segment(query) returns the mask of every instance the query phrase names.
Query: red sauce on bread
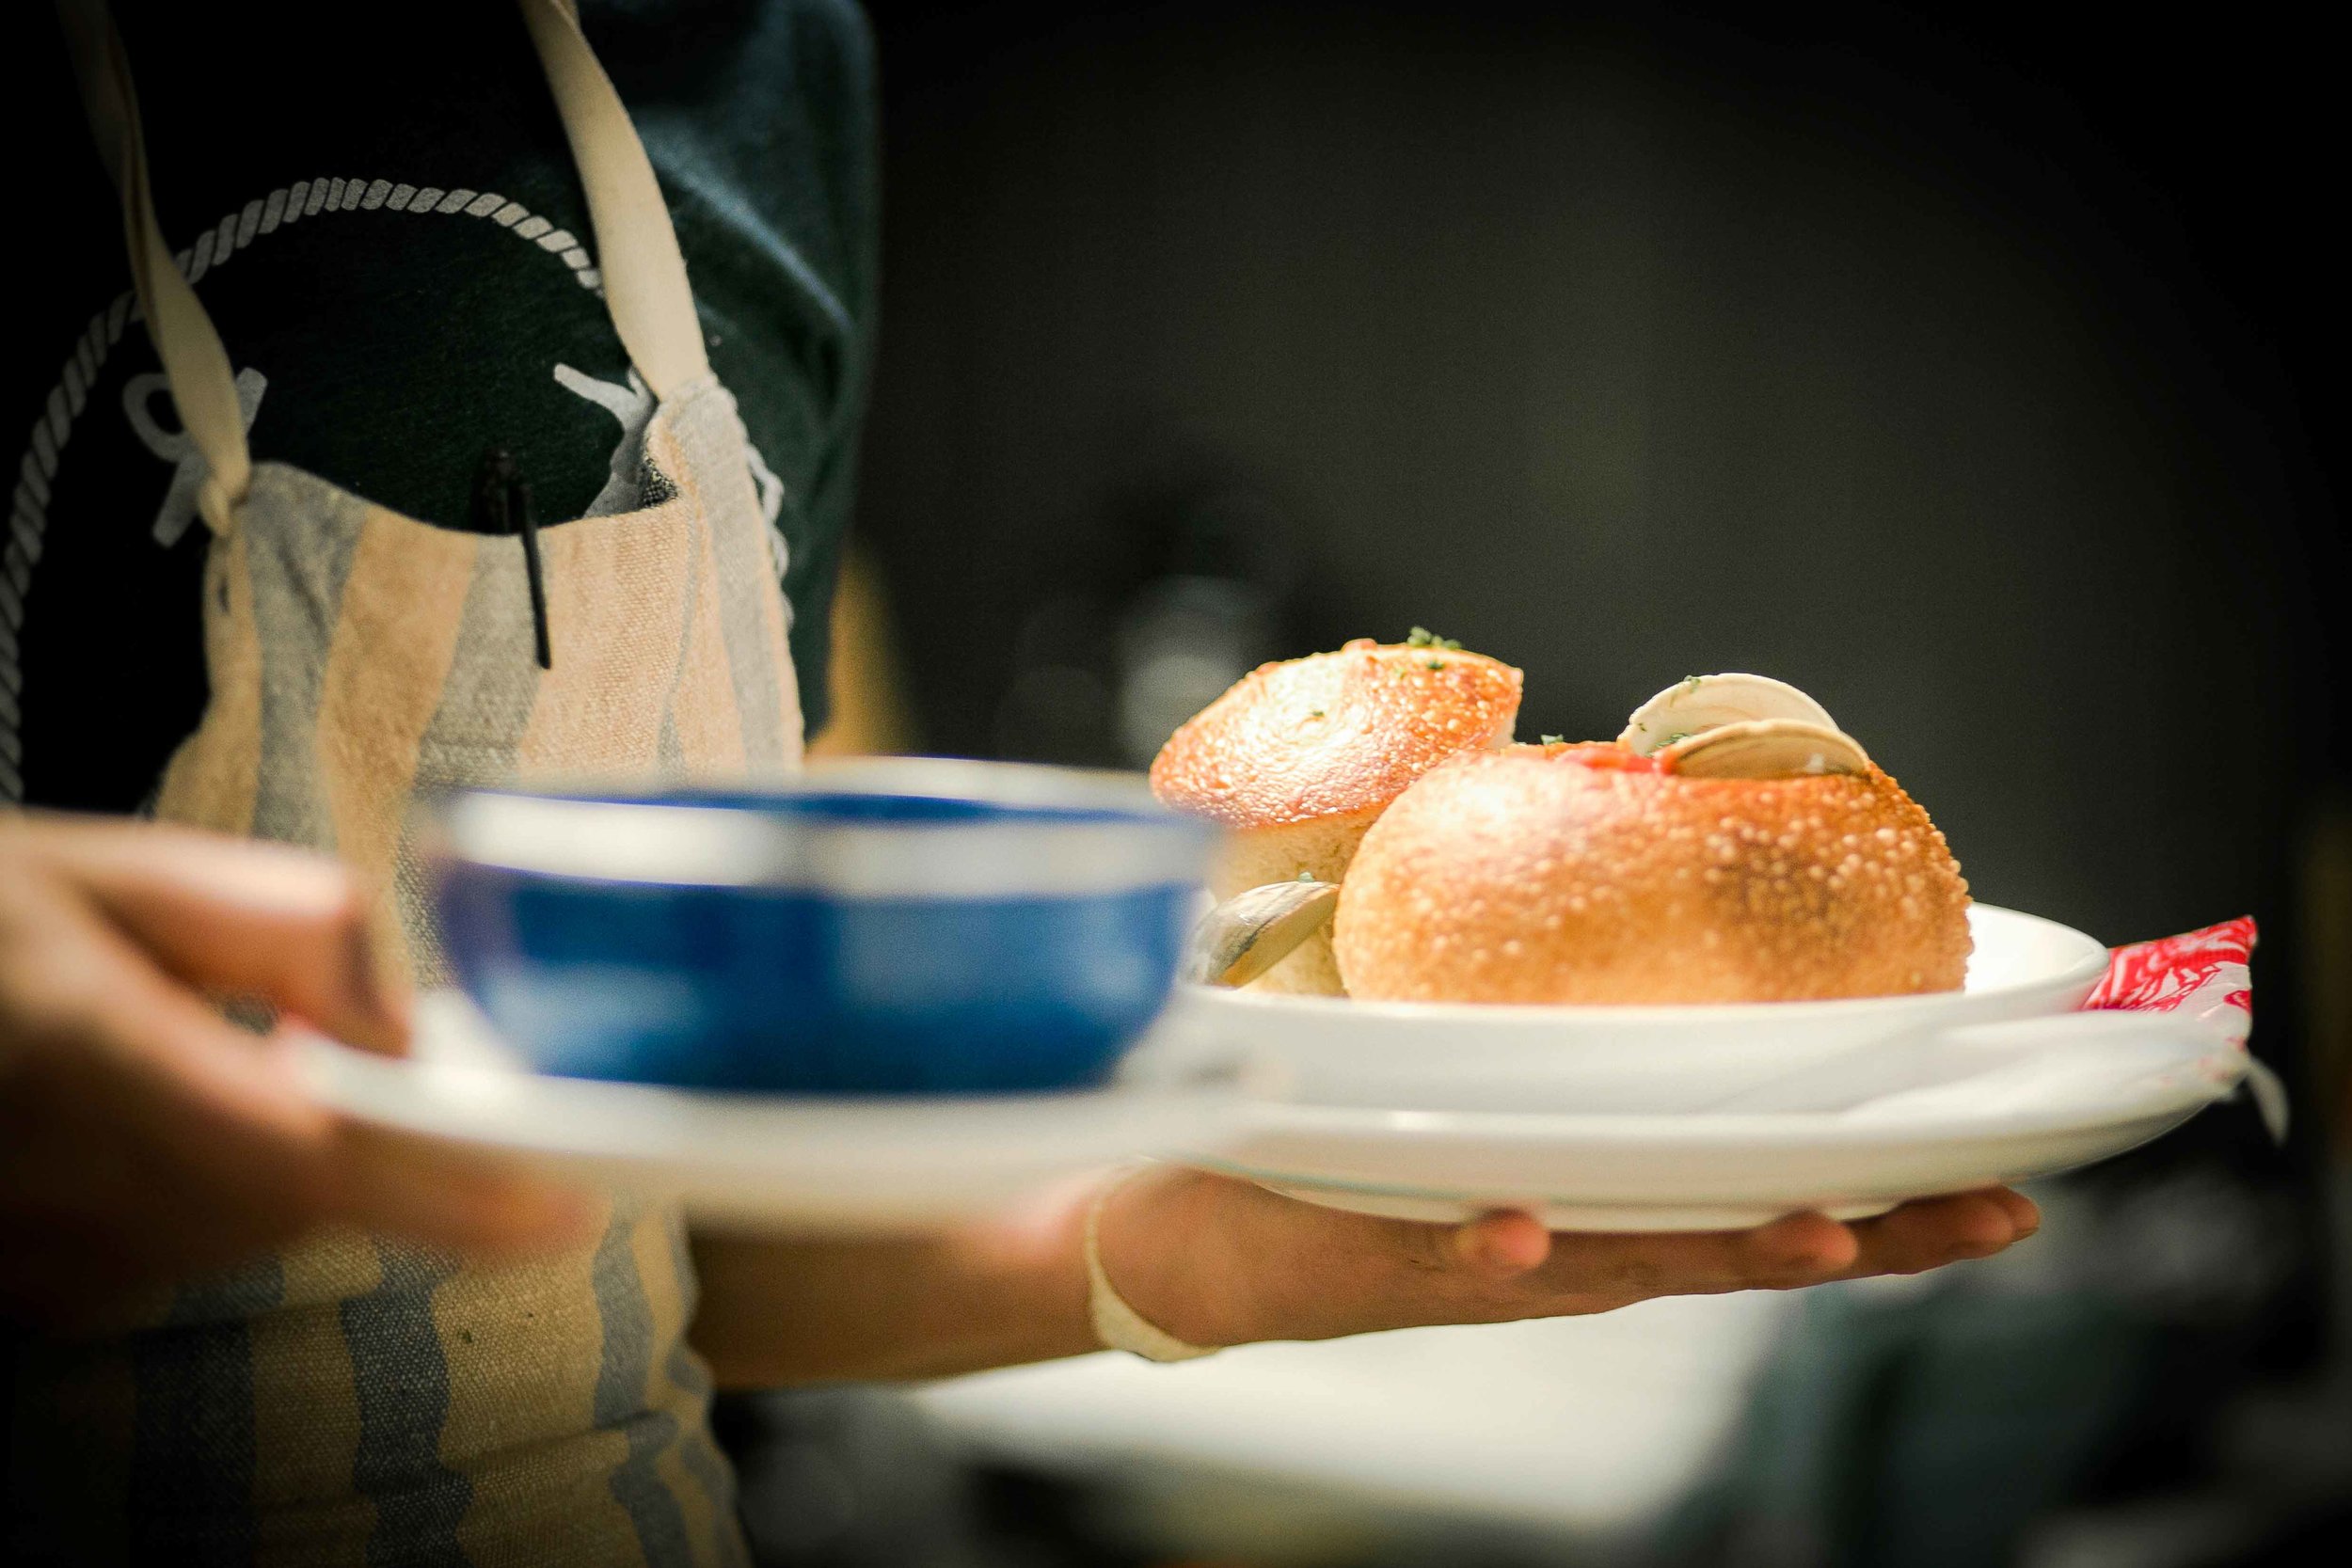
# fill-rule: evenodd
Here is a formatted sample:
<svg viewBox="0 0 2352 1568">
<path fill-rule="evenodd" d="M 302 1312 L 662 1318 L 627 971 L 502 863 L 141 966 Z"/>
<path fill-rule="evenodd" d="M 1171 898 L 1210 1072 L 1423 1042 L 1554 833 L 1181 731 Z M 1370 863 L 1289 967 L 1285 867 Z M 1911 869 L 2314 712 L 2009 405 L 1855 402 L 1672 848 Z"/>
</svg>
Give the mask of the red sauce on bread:
<svg viewBox="0 0 2352 1568">
<path fill-rule="evenodd" d="M 1572 762 L 1598 770 L 1655 773 L 1665 772 L 1659 756 L 1637 753 L 1621 742 L 1554 742 L 1544 748 L 1549 757 Z"/>
</svg>

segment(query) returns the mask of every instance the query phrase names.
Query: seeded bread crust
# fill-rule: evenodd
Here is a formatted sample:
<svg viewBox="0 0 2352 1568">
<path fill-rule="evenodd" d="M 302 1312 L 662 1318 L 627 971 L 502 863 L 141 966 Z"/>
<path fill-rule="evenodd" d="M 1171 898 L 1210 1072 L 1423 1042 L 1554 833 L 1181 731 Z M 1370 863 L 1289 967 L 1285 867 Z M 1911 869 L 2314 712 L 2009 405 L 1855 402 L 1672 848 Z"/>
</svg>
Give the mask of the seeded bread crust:
<svg viewBox="0 0 2352 1568">
<path fill-rule="evenodd" d="M 1747 1002 L 1904 994 L 1958 989 L 1971 950 L 1967 886 L 1943 836 L 1917 804 L 1883 771 L 1778 780 L 1702 779 L 1587 767 L 1564 747 L 1518 746 L 1453 759 L 1409 787 L 1365 834 L 1343 888 L 1331 937 L 1345 990 L 1358 999 L 1605 1004 Z"/>
<path fill-rule="evenodd" d="M 1261 666 L 1175 732 L 1151 767 L 1151 784 L 1163 803 L 1244 832 L 1382 810 L 1425 771 L 1460 752 L 1498 747 L 1510 739 L 1520 699 L 1522 672 L 1482 655 L 1437 647 L 1384 645 L 1359 639 L 1340 650 Z"/>
<path fill-rule="evenodd" d="M 1334 652 L 1261 666 L 1175 733 L 1153 762 L 1150 782 L 1165 805 L 1217 821 L 1228 830 L 1225 847 L 1211 875 L 1212 893 L 1222 900 L 1253 886 L 1302 876 L 1341 883 L 1367 829 L 1413 781 L 1452 755 L 1507 744 L 1517 720 L 1521 672 L 1481 655 L 1437 647 L 1377 644 L 1359 639 Z M 1341 981 L 1327 929 L 1309 939 L 1251 985 L 1254 990 L 1299 994 L 1341 994 Z"/>
</svg>

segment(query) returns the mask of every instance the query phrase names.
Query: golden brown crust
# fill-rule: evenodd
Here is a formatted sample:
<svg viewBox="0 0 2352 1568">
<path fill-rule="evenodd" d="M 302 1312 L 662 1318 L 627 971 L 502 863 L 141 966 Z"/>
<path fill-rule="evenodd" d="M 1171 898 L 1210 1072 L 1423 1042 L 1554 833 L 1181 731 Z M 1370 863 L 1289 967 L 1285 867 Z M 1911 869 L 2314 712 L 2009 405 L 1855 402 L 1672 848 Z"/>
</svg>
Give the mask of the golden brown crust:
<svg viewBox="0 0 2352 1568">
<path fill-rule="evenodd" d="M 1520 747 L 1454 759 L 1411 785 L 1368 832 L 1344 880 L 1332 937 L 1348 992 L 1360 999 L 1534 1003 L 1681 1003 L 1820 999 L 1947 990 L 1961 985 L 1970 949 L 1966 885 L 1944 838 L 1920 807 L 1884 772 L 1769 780 L 1701 779 L 1589 767 L 1567 747 Z"/>
<path fill-rule="evenodd" d="M 1521 672 L 1485 656 L 1447 648 L 1377 644 L 1359 639 L 1340 650 L 1261 666 L 1177 730 L 1151 767 L 1151 784 L 1164 804 L 1244 831 L 1282 826 L 1333 816 L 1379 811 L 1433 767 L 1460 752 L 1491 749 L 1509 740 L 1520 700 Z"/>
</svg>

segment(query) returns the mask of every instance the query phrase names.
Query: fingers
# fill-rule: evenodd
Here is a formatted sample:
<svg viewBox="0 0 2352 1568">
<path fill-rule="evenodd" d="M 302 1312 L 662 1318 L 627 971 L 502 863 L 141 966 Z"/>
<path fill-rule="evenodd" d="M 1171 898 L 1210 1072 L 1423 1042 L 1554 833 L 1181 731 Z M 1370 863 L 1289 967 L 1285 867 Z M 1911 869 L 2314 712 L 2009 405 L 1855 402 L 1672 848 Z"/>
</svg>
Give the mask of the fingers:
<svg viewBox="0 0 2352 1568">
<path fill-rule="evenodd" d="M 1562 1247 L 1557 1282 L 1587 1288 L 1598 1283 L 1661 1283 L 1671 1279 L 1700 1287 L 1737 1289 L 1761 1278 L 1808 1273 L 1828 1274 L 1850 1266 L 1858 1248 L 1850 1229 L 1817 1213 L 1800 1213 L 1749 1232 L 1559 1233 Z M 1553 1254 L 1555 1237 L 1526 1212 L 1500 1212 L 1463 1225 L 1452 1233 L 1451 1249 L 1462 1263 L 1503 1276 L 1528 1273 L 1542 1266 Z"/>
<path fill-rule="evenodd" d="M 1278 1337 L 1308 1338 L 1420 1323 L 1488 1322 L 1605 1311 L 1654 1297 L 1788 1286 L 1838 1277 L 1860 1260 L 1861 1245 L 1851 1229 L 1817 1214 L 1800 1214 L 1745 1232 L 1549 1233 L 1529 1213 L 1504 1211 L 1453 1227 L 1378 1219 L 1280 1201 L 1279 1217 L 1293 1236 L 1283 1253 L 1318 1260 L 1275 1296 L 1288 1317 Z"/>
<path fill-rule="evenodd" d="M 15 879 L 0 913 L 0 1307 L 62 1322 L 128 1289 L 237 1263 L 327 1223 L 349 1222 L 455 1251 L 506 1253 L 564 1243 L 585 1230 L 586 1205 L 464 1157 L 356 1129 L 312 1100 L 289 1039 L 255 1037 L 222 1019 L 205 1000 L 156 967 L 122 927 L 106 919 L 64 879 Z"/>
<path fill-rule="evenodd" d="M 597 1203 L 580 1192 L 522 1175 L 499 1164 L 453 1148 L 362 1126 L 346 1126 L 339 1138 L 337 1215 L 344 1222 L 471 1256 L 514 1258 L 586 1241 L 595 1233 L 602 1213 Z"/>
<path fill-rule="evenodd" d="M 1321 1208 L 1207 1172 L 1171 1167 L 1130 1182 L 1114 1195 L 1104 1255 L 1129 1299 L 1152 1321 L 1195 1343 L 1222 1344 L 1262 1338 L 1312 1339 L 1421 1324 L 1484 1323 L 1607 1311 L 1658 1296 L 1792 1288 L 1890 1273 L 1912 1273 L 1999 1251 L 2039 1225 L 2032 1202 L 2006 1188 L 1918 1201 L 1852 1226 L 1804 1212 L 1743 1232 L 1549 1233 L 1527 1212 L 1499 1212 L 1454 1227 L 1413 1223 Z"/>
<path fill-rule="evenodd" d="M 1992 1256 L 2039 1228 L 2040 1212 L 2030 1199 L 2005 1187 L 1910 1202 L 1853 1227 L 1860 1249 L 1855 1261 L 1839 1277 L 1861 1277 L 1877 1275 L 1915 1274 L 1948 1263 Z"/>
<path fill-rule="evenodd" d="M 1540 1268 L 1551 1252 L 1551 1238 L 1539 1222 L 1524 1212 L 1500 1211 L 1456 1227 L 1448 1235 L 1447 1245 L 1455 1259 L 1467 1268 L 1498 1278 L 1509 1278 Z"/>
<path fill-rule="evenodd" d="M 303 1170 L 326 1151 L 332 1119 L 304 1094 L 278 1049 L 236 1027 L 147 963 L 122 934 L 80 907 L 63 903 L 50 911 L 41 950 L 9 955 L 23 960 L 9 984 L 11 1024 L 29 1048 L 19 1072 L 35 1078 L 9 1101 L 28 1108 L 47 1103 L 114 1129 L 121 1143 L 201 1166 L 220 1181 L 295 1204 L 308 1193 Z"/>
<path fill-rule="evenodd" d="M 405 1050 L 409 1027 L 408 997 L 381 971 L 369 926 L 368 900 L 341 865 L 308 852 L 153 825 L 44 823 L 40 849 L 96 907 L 167 972 L 199 990 L 259 996 L 352 1044 L 394 1054 Z"/>
<path fill-rule="evenodd" d="M 1782 1279 L 1831 1275 L 1852 1266 L 1859 1254 L 1859 1242 L 1851 1228 L 1818 1212 L 1806 1212 L 1789 1215 L 1740 1236 L 1741 1260 L 1751 1266 L 1756 1282 L 1776 1283 Z"/>
<path fill-rule="evenodd" d="M 461 1251 L 510 1251 L 560 1243 L 581 1229 L 587 1208 L 570 1193 L 524 1180 L 476 1157 L 345 1122 L 311 1099 L 286 1039 L 252 1037 L 142 965 L 101 927 L 82 945 L 94 968 L 77 1029 L 85 1049 L 59 1056 L 89 1081 L 83 1098 L 106 1109 L 112 1131 L 209 1188 L 224 1225 L 252 1215 L 271 1242 L 324 1222 L 349 1223 Z"/>
<path fill-rule="evenodd" d="M 1715 1293 L 1833 1276 L 1854 1262 L 1859 1245 L 1848 1228 L 1818 1214 L 1795 1214 L 1748 1231 L 1563 1233 L 1552 1236 L 1549 1259 L 1526 1280 L 1569 1310 L 1598 1310 L 1661 1295 Z"/>
<path fill-rule="evenodd" d="M 87 914 L 87 928 L 61 945 L 79 964 L 61 995 L 16 989 L 7 999 L 20 1047 L 0 1098 L 0 1307 L 55 1323 L 67 1323 L 132 1288 L 232 1264 L 274 1247 L 329 1217 L 328 1184 L 323 1178 L 332 1124 L 289 1084 L 272 1082 L 262 1043 L 236 1030 L 154 972 L 106 948 L 121 937 Z"/>
<path fill-rule="evenodd" d="M 1718 1293 L 1749 1289 L 1784 1289 L 1889 1274 L 1915 1274 L 1953 1262 L 1992 1256 L 2039 1228 L 2040 1212 L 2031 1200 L 2008 1188 L 1910 1202 L 1871 1220 L 1846 1226 L 1817 1212 L 1797 1213 L 1744 1232 L 1562 1233 L 1534 1240 L 1541 1227 L 1527 1214 L 1492 1214 L 1453 1232 L 1451 1252 L 1466 1269 L 1546 1297 L 1546 1310 L 1567 1312 L 1601 1310 L 1661 1295 Z"/>
<path fill-rule="evenodd" d="M 2034 1234 L 2041 1227 L 2042 1216 L 2038 1204 L 2025 1195 L 2009 1188 L 2001 1187 L 1983 1190 L 1982 1196 L 1990 1198 L 2004 1211 L 2011 1222 L 2015 1240 L 2021 1241 Z"/>
</svg>

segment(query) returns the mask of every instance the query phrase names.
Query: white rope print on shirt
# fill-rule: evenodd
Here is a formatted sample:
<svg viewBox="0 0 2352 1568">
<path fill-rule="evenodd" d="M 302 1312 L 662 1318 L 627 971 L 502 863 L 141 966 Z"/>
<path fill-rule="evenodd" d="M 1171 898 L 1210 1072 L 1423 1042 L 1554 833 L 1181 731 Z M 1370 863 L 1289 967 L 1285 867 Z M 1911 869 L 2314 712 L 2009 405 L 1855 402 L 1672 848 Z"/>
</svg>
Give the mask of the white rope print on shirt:
<svg viewBox="0 0 2352 1568">
<path fill-rule="evenodd" d="M 71 436 L 113 347 L 139 312 L 128 290 L 92 316 L 74 343 L 29 433 L 11 498 L 7 536 L 0 543 L 0 805 L 23 800 L 21 629 L 34 568 L 41 557 L 52 482 Z M 262 236 L 321 213 L 377 210 L 485 218 L 564 263 L 580 286 L 601 297 L 601 276 L 584 245 L 574 234 L 497 193 L 331 177 L 281 187 L 229 214 L 173 258 L 191 286 Z M 163 430 L 147 407 L 154 388 L 133 392 L 159 376 L 139 376 L 125 389 L 124 407 L 138 439 L 175 470 L 153 527 L 158 544 L 170 546 L 187 528 L 195 479 L 200 480 L 200 462 L 185 450 L 186 436 Z M 769 531 L 779 578 L 785 564 L 784 542 L 774 528 L 785 487 L 747 441 L 750 464 Z M 237 372 L 237 392 L 244 423 L 251 428 L 267 380 L 250 366 Z M 625 419 L 623 446 L 632 440 Z M 558 373 L 570 390 L 587 395 Z"/>
</svg>

